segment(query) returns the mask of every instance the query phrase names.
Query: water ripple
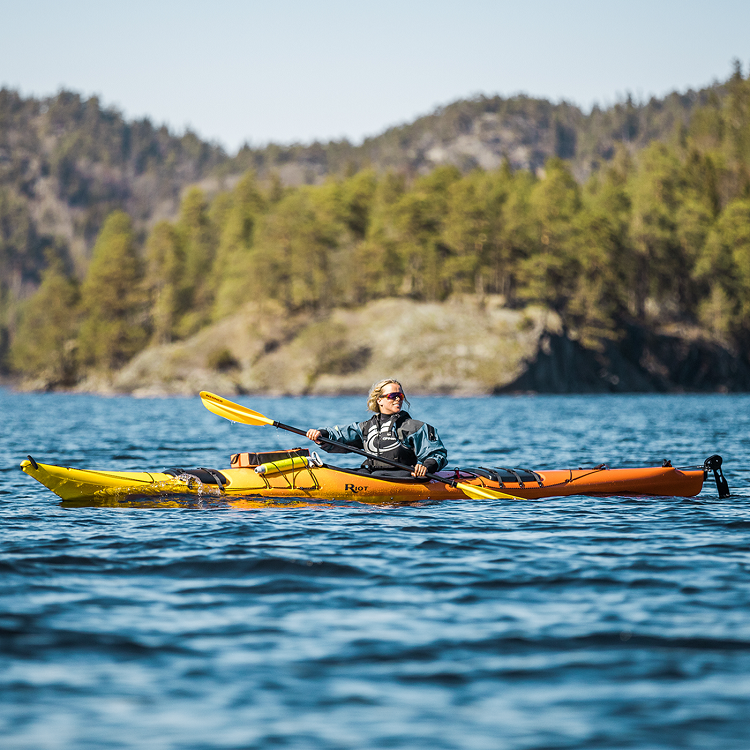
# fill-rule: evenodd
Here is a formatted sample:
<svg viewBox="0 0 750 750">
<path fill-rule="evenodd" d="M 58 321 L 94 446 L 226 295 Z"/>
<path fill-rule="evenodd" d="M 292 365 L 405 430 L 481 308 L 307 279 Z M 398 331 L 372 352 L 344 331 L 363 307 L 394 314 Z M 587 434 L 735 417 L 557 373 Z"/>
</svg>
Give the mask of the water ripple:
<svg viewBox="0 0 750 750">
<path fill-rule="evenodd" d="M 282 431 L 235 426 L 205 411 L 197 399 L 108 399 L 82 395 L 17 395 L 0 391 L 6 438 L 0 445 L 0 577 L 0 735 L 5 749 L 142 748 L 193 750 L 255 748 L 438 748 L 530 750 L 540 748 L 742 748 L 750 747 L 750 546 L 750 396 L 527 397 L 488 399 L 413 399 L 413 413 L 437 424 L 451 452 L 451 462 L 546 468 L 586 465 L 699 464 L 715 451 L 723 454 L 732 497 L 720 500 L 710 480 L 697 498 L 571 497 L 532 502 L 462 501 L 395 507 L 339 503 L 240 510 L 227 503 L 138 502 L 111 507 L 63 503 L 17 470 L 26 454 L 54 463 L 95 468 L 156 469 L 171 465 L 226 466 L 232 452 L 297 446 Z M 363 417 L 361 399 L 246 399 L 242 403 L 301 428 Z"/>
</svg>

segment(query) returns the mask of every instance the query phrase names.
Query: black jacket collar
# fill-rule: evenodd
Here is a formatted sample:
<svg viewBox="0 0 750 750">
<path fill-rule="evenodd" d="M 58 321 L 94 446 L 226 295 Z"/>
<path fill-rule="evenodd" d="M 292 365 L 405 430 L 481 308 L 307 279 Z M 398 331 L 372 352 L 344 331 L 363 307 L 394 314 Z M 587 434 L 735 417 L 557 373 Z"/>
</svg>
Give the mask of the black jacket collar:
<svg viewBox="0 0 750 750">
<path fill-rule="evenodd" d="M 404 421 L 411 418 L 408 412 L 402 410 L 398 414 L 394 415 L 385 415 L 381 413 L 376 414 L 375 418 L 379 425 L 384 421 L 384 417 L 389 420 L 395 416 L 394 423 L 396 427 L 400 426 Z"/>
</svg>

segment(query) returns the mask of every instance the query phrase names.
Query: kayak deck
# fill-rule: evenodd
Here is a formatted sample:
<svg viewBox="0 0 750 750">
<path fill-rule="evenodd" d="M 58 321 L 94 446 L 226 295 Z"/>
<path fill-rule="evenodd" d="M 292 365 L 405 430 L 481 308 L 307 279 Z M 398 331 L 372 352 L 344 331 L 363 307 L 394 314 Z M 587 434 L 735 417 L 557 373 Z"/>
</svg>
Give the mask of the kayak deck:
<svg viewBox="0 0 750 750">
<path fill-rule="evenodd" d="M 237 468 L 217 470 L 166 470 L 162 472 L 144 472 L 77 469 L 38 463 L 30 457 L 21 464 L 22 470 L 66 501 L 88 498 L 172 495 L 210 495 L 229 499 L 245 497 L 304 498 L 322 500 L 343 500 L 374 503 L 430 501 L 467 498 L 461 490 L 434 480 L 418 480 L 411 478 L 383 478 L 333 466 L 308 466 L 267 474 L 259 474 L 252 468 Z M 535 499 L 574 495 L 638 495 L 692 497 L 700 492 L 708 472 L 707 467 L 677 468 L 670 466 L 611 469 L 602 465 L 593 468 L 540 471 L 505 469 L 466 469 L 438 472 L 441 477 L 510 494 L 520 499 Z"/>
</svg>

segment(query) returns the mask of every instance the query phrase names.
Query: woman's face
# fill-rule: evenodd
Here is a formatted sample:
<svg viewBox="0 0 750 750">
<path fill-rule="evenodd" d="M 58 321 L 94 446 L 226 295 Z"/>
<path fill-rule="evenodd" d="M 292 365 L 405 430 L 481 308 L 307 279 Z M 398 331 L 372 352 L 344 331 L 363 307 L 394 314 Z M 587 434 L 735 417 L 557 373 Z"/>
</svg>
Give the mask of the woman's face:
<svg viewBox="0 0 750 750">
<path fill-rule="evenodd" d="M 383 387 L 381 397 L 378 398 L 377 402 L 381 413 L 387 415 L 391 415 L 399 413 L 402 407 L 404 395 L 400 386 L 396 383 L 389 383 Z M 399 394 L 400 398 L 390 399 L 386 397 L 390 394 Z"/>
</svg>

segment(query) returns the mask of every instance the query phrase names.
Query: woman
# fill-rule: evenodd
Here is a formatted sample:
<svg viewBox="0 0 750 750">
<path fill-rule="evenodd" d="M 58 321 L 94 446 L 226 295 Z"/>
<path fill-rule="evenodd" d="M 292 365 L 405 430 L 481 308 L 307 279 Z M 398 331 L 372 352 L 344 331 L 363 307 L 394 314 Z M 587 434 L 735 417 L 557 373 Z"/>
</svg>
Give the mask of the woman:
<svg viewBox="0 0 750 750">
<path fill-rule="evenodd" d="M 441 469 L 447 464 L 447 452 L 434 427 L 412 418 L 402 407 L 407 401 L 401 384 L 393 379 L 385 379 L 375 384 L 369 394 L 367 406 L 376 415 L 366 421 L 321 429 L 310 429 L 305 435 L 327 451 L 342 453 L 346 450 L 326 443 L 320 438 L 326 438 L 362 449 L 376 456 L 381 456 L 413 467 L 412 476 L 421 477 Z M 368 458 L 361 467 L 368 472 L 387 476 L 409 475 L 408 473 L 375 458 Z"/>
</svg>

